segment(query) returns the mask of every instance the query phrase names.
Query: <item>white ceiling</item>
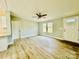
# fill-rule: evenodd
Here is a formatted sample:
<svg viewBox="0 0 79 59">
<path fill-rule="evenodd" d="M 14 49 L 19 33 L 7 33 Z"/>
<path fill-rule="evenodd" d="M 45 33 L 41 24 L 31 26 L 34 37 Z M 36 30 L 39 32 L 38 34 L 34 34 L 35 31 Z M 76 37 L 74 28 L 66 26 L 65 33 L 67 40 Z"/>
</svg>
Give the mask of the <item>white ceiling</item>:
<svg viewBox="0 0 79 59">
<path fill-rule="evenodd" d="M 43 13 L 47 13 L 48 15 L 48 17 L 52 18 L 52 19 L 60 17 L 74 13 L 78 11 L 79 11 L 79 0 L 6 0 L 8 5 L 8 9 L 13 12 L 19 16 L 28 20 L 31 20 L 34 15 L 37 11 L 39 11 Z"/>
</svg>

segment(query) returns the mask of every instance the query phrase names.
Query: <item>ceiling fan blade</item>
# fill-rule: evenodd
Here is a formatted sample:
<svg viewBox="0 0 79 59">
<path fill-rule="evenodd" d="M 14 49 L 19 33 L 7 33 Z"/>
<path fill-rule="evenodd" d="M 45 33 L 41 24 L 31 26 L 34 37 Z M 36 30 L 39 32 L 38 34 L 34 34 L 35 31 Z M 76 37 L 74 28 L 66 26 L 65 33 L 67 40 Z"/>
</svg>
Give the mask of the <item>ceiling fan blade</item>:
<svg viewBox="0 0 79 59">
<path fill-rule="evenodd" d="M 43 17 L 43 16 L 47 16 L 47 14 L 43 14 L 39 12 L 40 13 L 36 13 L 36 15 L 38 18 L 39 19 Z"/>
<path fill-rule="evenodd" d="M 35 14 L 38 16 L 38 13 Z"/>
<path fill-rule="evenodd" d="M 42 15 L 42 17 L 45 16 L 47 16 L 47 14 L 43 14 L 45 15 Z"/>
</svg>

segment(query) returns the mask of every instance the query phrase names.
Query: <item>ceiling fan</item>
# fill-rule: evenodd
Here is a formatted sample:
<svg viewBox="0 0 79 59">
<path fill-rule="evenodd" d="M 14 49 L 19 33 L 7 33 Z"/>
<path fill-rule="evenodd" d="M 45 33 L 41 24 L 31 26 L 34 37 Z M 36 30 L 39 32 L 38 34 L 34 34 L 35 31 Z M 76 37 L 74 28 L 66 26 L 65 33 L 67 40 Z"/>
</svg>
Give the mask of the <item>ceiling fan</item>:
<svg viewBox="0 0 79 59">
<path fill-rule="evenodd" d="M 40 13 L 36 13 L 36 15 L 38 18 L 39 19 L 43 17 L 47 16 L 47 14 L 43 14 L 39 12 Z"/>
</svg>

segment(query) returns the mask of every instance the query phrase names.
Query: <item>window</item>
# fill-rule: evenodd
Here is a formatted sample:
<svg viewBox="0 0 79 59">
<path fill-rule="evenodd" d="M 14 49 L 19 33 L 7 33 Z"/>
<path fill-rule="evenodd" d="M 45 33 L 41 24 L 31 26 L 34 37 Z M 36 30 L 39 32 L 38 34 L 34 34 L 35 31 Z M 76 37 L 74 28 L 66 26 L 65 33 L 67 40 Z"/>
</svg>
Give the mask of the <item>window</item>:
<svg viewBox="0 0 79 59">
<path fill-rule="evenodd" d="M 53 31 L 53 27 L 52 29 L 53 25 L 52 23 L 48 23 L 48 33 L 52 33 Z"/>
<path fill-rule="evenodd" d="M 46 32 L 46 23 L 43 23 L 43 32 Z"/>
</svg>

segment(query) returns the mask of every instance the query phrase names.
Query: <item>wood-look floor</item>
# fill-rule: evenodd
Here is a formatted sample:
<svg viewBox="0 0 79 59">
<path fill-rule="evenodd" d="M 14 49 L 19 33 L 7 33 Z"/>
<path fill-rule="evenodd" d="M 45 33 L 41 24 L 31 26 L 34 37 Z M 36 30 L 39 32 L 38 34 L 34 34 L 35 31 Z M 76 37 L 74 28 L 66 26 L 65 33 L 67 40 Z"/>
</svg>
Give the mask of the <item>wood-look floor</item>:
<svg viewBox="0 0 79 59">
<path fill-rule="evenodd" d="M 3 52 L 0 52 L 0 59 L 79 59 L 78 51 L 76 51 L 74 50 L 74 46 L 71 46 L 61 42 L 54 39 L 48 39 L 50 38 L 45 39 L 47 38 L 39 39 L 26 38 L 24 39 L 17 39 L 14 44 L 9 46 L 8 50 Z"/>
</svg>

